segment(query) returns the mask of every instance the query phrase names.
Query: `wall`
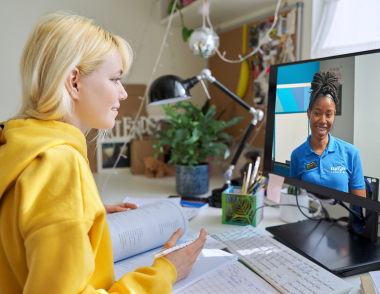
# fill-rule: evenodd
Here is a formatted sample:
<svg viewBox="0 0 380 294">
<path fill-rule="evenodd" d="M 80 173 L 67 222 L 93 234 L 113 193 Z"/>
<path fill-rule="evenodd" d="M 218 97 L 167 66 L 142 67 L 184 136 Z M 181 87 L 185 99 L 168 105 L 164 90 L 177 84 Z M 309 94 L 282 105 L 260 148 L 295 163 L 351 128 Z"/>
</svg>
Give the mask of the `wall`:
<svg viewBox="0 0 380 294">
<path fill-rule="evenodd" d="M 379 87 L 380 67 L 378 66 L 380 63 L 380 53 L 370 54 L 355 57 L 355 105 L 354 117 L 355 121 L 354 126 L 354 144 L 359 150 L 363 168 L 364 175 L 373 177 L 380 178 L 380 173 L 378 161 L 380 146 L 380 138 L 379 133 L 380 127 L 379 108 L 380 110 Z"/>
<path fill-rule="evenodd" d="M 355 69 L 355 57 L 349 57 L 347 58 L 341 58 L 332 60 L 322 61 L 320 63 L 320 71 L 328 71 L 331 69 L 335 69 L 334 72 L 340 77 L 339 81 L 342 85 L 342 114 L 335 117 L 333 126 L 330 132 L 332 135 L 349 143 L 353 144 L 353 140 L 354 116 L 354 91 Z"/>
<path fill-rule="evenodd" d="M 147 84 L 159 51 L 166 27 L 159 24 L 158 15 L 159 11 L 158 7 L 159 2 L 155 0 L 114 0 L 108 1 L 92 0 L 40 0 L 28 1 L 15 0 L 11 1 L 3 1 L 0 13 L 0 39 L 2 40 L 0 48 L 0 86 L 1 90 L 0 101 L 0 122 L 16 114 L 20 105 L 21 92 L 18 66 L 22 50 L 32 26 L 41 14 L 56 10 L 69 10 L 95 20 L 97 24 L 110 31 L 121 36 L 129 41 L 136 52 L 136 59 L 131 72 L 123 82 L 128 83 L 134 83 Z M 199 74 L 201 70 L 207 66 L 207 61 L 193 57 L 187 45 L 182 40 L 180 28 L 171 28 L 167 42 L 169 46 L 164 49 L 161 61 L 155 76 L 156 77 L 166 74 L 175 74 L 181 77 L 186 78 Z M 193 96 L 192 100 L 196 104 L 202 105 L 205 100 L 205 94 L 200 84 L 194 87 L 191 92 Z M 161 106 L 151 106 L 147 109 L 150 114 L 164 114 Z"/>
</svg>

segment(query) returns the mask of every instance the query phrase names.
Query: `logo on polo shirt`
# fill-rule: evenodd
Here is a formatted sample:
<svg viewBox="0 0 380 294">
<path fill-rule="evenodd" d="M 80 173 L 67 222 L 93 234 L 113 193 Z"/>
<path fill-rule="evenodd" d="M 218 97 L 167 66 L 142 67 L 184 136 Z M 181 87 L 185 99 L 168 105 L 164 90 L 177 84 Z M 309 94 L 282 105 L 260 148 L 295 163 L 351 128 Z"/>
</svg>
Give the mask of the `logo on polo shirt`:
<svg viewBox="0 0 380 294">
<path fill-rule="evenodd" d="M 346 168 L 341 166 L 336 166 L 338 167 L 331 167 L 331 173 L 344 173 L 346 172 Z"/>
</svg>

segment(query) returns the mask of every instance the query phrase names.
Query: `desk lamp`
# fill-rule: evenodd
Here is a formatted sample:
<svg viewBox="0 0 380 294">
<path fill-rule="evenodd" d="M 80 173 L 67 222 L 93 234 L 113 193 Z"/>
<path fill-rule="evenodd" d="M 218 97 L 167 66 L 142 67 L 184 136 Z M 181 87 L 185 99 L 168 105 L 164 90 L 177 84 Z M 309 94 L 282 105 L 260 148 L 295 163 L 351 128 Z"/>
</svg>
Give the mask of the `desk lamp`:
<svg viewBox="0 0 380 294">
<path fill-rule="evenodd" d="M 213 77 L 210 70 L 204 68 L 200 75 L 185 80 L 173 75 L 168 75 L 157 78 L 151 85 L 149 91 L 149 105 L 154 105 L 170 103 L 185 100 L 191 97 L 189 90 L 196 84 L 201 81 L 206 80 L 214 84 L 218 88 L 251 113 L 253 116 L 251 123 L 232 160 L 228 169 L 224 172 L 225 184 L 222 188 L 212 190 L 212 199 L 214 202 L 221 202 L 221 195 L 224 190 L 231 186 L 231 180 L 236 163 L 241 153 L 257 122 L 262 120 L 264 114 L 262 110 L 257 110 L 241 99 Z"/>
</svg>

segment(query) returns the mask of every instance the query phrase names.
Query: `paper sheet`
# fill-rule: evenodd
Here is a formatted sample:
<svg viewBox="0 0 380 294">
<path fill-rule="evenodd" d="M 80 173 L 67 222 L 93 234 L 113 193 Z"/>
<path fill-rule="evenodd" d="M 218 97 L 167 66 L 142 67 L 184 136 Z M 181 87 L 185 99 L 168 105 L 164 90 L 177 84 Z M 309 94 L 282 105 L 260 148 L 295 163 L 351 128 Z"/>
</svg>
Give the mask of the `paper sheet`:
<svg viewBox="0 0 380 294">
<path fill-rule="evenodd" d="M 194 217 L 199 213 L 200 209 L 198 208 L 182 207 L 182 208 L 185 212 L 188 218 L 188 220 L 192 219 Z"/>
<path fill-rule="evenodd" d="M 180 294 L 217 294 L 221 293 L 228 294 L 242 293 L 247 294 L 269 294 L 280 293 L 269 284 L 247 268 L 242 264 L 237 261 L 211 274 L 194 284 L 180 292 Z"/>
<path fill-rule="evenodd" d="M 277 203 L 280 203 L 281 192 L 282 186 L 284 182 L 284 177 L 269 173 L 269 179 L 267 191 L 267 198 Z"/>
<path fill-rule="evenodd" d="M 218 241 L 210 236 L 208 236 L 208 238 L 204 247 L 204 248 L 211 249 L 223 249 L 228 247 L 227 245 L 223 243 Z M 185 242 L 198 238 L 200 233 L 199 231 L 194 231 L 196 230 L 189 229 L 186 236 L 182 238 L 181 237 L 181 241 Z"/>
<path fill-rule="evenodd" d="M 184 236 L 186 235 L 189 227 L 189 223 L 186 215 L 181 206 L 172 202 L 165 200 L 164 200 L 141 206 L 137 209 L 106 215 L 111 237 L 114 261 L 117 261 L 146 251 L 159 246 L 163 246 L 176 230 L 182 227 L 184 231 Z"/>
<path fill-rule="evenodd" d="M 296 13 L 295 9 L 291 9 L 293 10 L 287 14 L 286 29 L 286 34 L 289 35 L 293 35 L 295 32 L 295 27 Z"/>
<path fill-rule="evenodd" d="M 130 203 L 135 204 L 138 206 L 139 206 L 155 202 L 162 200 L 170 201 L 174 203 L 180 204 L 181 199 L 180 197 L 170 198 L 138 198 L 126 197 L 123 201 L 123 203 L 127 203 L 126 202 Z"/>
<path fill-rule="evenodd" d="M 184 289 L 208 275 L 220 269 L 225 266 L 227 266 L 237 260 L 236 256 L 220 250 L 214 249 L 203 249 L 193 267 L 189 275 L 185 278 L 175 283 L 172 289 L 174 294 Z M 157 248 L 155 249 L 141 254 L 118 262 L 114 264 L 116 280 L 119 280 L 126 273 L 133 271 L 142 266 L 151 266 L 154 261 L 152 254 L 161 248 Z"/>
<path fill-rule="evenodd" d="M 373 283 L 375 287 L 376 292 L 379 293 L 380 293 L 380 271 L 373 271 L 368 273 L 371 275 Z"/>
</svg>

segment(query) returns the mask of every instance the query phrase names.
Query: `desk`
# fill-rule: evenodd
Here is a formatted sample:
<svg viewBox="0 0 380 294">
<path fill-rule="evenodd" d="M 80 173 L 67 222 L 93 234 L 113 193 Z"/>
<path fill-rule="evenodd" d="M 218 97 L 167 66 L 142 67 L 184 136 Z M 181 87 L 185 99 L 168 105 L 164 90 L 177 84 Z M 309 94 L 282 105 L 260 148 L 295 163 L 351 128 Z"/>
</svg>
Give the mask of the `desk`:
<svg viewBox="0 0 380 294">
<path fill-rule="evenodd" d="M 158 198 L 166 197 L 170 195 L 177 195 L 175 188 L 175 177 L 168 177 L 160 179 L 148 179 L 142 175 L 132 175 L 129 171 L 111 175 L 103 191 L 105 181 L 108 174 L 93 174 L 98 187 L 101 198 L 104 204 L 114 204 L 121 203 L 125 197 Z M 202 211 L 194 218 L 190 222 L 190 228 L 198 231 L 203 228 L 211 234 L 217 233 L 234 228 L 234 226 L 222 224 L 221 221 L 222 212 L 220 208 L 215 208 L 211 207 L 206 210 Z M 271 235 L 265 229 L 266 227 L 284 224 L 279 218 L 279 208 L 266 207 L 264 210 L 264 218 L 259 225 L 257 229 L 266 234 Z M 347 282 L 354 286 L 349 294 L 360 294 L 360 275 L 355 275 L 354 276 L 342 278 Z M 224 183 L 223 177 L 210 178 L 210 190 L 222 187 Z M 361 275 L 370 275 L 366 273 Z"/>
</svg>

